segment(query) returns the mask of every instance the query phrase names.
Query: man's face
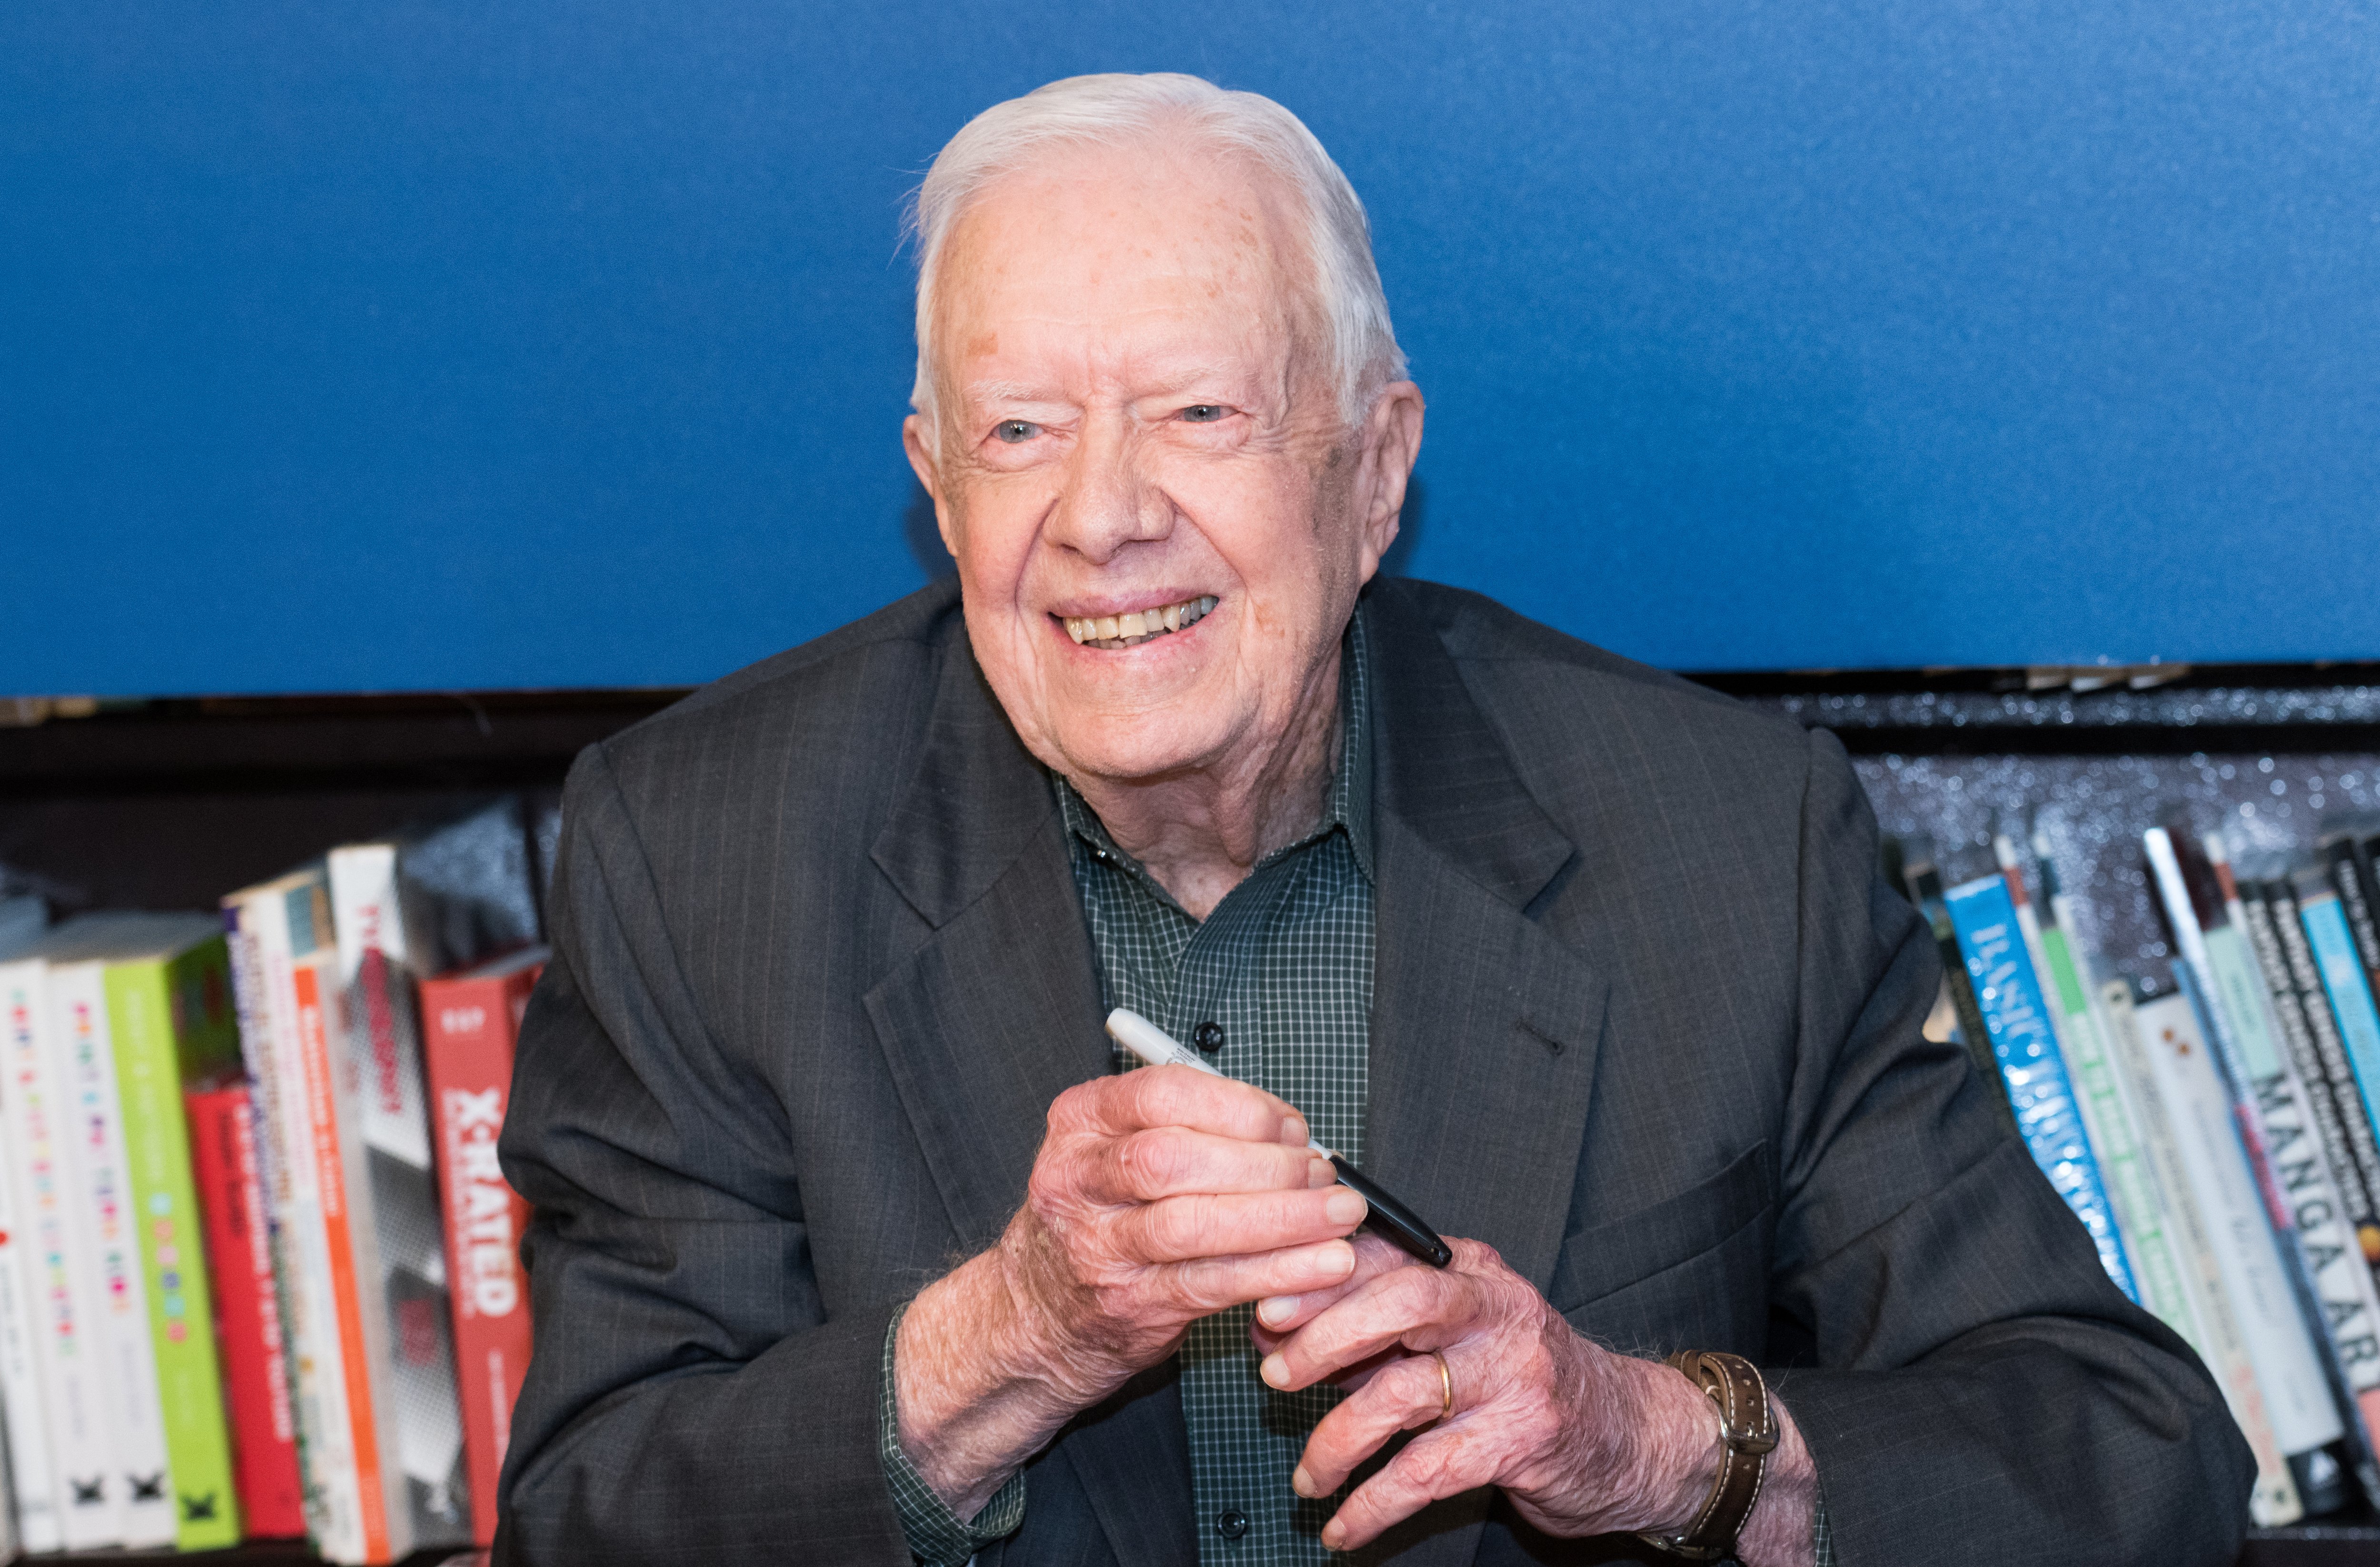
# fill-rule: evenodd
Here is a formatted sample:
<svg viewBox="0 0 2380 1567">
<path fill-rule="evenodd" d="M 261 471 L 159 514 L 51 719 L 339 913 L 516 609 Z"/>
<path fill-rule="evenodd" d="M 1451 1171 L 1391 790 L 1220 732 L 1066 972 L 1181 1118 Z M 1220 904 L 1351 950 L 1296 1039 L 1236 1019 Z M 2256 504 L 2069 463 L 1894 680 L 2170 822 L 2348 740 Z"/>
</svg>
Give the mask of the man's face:
<svg viewBox="0 0 2380 1567">
<path fill-rule="evenodd" d="M 945 242 L 937 310 L 938 427 L 909 421 L 908 445 L 958 567 L 971 642 L 997 696 L 1031 751 L 1068 775 L 1128 781 L 1257 760 L 1317 701 L 1336 701 L 1332 658 L 1355 597 L 1390 541 L 1419 430 L 1419 405 L 1347 431 L 1326 370 L 1293 198 L 1275 179 L 1213 155 L 1177 157 L 1152 146 L 1063 155 L 997 184 L 965 213 Z"/>
</svg>

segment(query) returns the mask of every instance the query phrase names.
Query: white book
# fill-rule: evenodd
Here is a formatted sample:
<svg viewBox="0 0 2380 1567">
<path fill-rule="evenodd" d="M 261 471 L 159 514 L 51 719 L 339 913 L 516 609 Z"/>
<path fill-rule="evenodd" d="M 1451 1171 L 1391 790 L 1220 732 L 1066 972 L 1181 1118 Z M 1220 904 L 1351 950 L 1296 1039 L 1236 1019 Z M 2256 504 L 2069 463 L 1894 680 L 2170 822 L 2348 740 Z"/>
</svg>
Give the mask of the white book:
<svg viewBox="0 0 2380 1567">
<path fill-rule="evenodd" d="M 115 1406 L 99 1321 L 102 1296 L 93 1238 L 81 1221 L 67 1155 L 71 1113 L 58 1081 L 49 1039 L 52 1012 L 43 942 L 15 961 L 0 963 L 0 1027 L 5 1027 L 6 1081 L 0 1095 L 11 1184 L 23 1205 L 22 1221 L 42 1298 L 31 1340 L 52 1469 L 52 1495 L 59 1541 L 67 1549 L 103 1549 L 122 1542 L 123 1484 L 115 1470 L 113 1415 Z"/>
<path fill-rule="evenodd" d="M 159 1392 L 130 1166 L 126 1150 L 102 958 L 91 954 L 115 952 L 140 917 L 93 917 L 61 928 L 74 947 L 51 953 L 49 989 L 53 1027 L 50 1041 L 60 1090 L 76 1121 L 67 1164 L 73 1185 L 73 1209 L 92 1240 L 101 1290 L 98 1341 L 108 1359 L 115 1472 L 123 1486 L 122 1541 L 128 1549 L 174 1545 L 176 1537 L 175 1498 Z"/>
<path fill-rule="evenodd" d="M 4 1419 L 9 1460 L 10 1498 L 5 1520 L 10 1537 L 0 1541 L 0 1550 L 44 1552 L 63 1549 L 49 1431 L 33 1340 L 37 1317 L 30 1273 L 26 1227 L 29 1215 L 18 1203 L 8 1160 L 0 1160 L 0 1419 Z M 8 1136 L 5 1126 L 0 1126 L 0 1141 Z"/>
<path fill-rule="evenodd" d="M 347 1028 L 338 1044 L 337 1106 L 348 1171 L 352 1254 L 362 1299 L 372 1415 L 381 1441 L 392 1540 L 407 1549 L 471 1540 L 461 1411 L 455 1369 L 448 1283 L 440 1241 L 442 1215 L 431 1161 L 431 1115 L 423 1063 L 416 980 L 445 966 L 435 896 L 400 884 L 415 840 L 399 839 L 340 847 L 329 855 L 328 872 Z M 400 1312 L 411 1325 L 402 1335 L 394 1330 Z"/>
<path fill-rule="evenodd" d="M 2197 1346 L 2216 1379 L 2232 1415 L 2255 1455 L 2258 1473 L 2251 1496 L 2252 1517 L 2259 1526 L 2275 1527 L 2298 1521 L 2304 1509 L 2286 1458 L 2279 1448 L 2242 1330 L 2231 1306 L 2211 1230 L 2198 1205 L 2180 1136 L 2168 1111 L 2143 1035 L 2167 1014 L 2135 1007 L 2126 985 L 2110 981 L 2098 992 L 2114 1063 L 2122 1078 L 2180 1256 L 2181 1284 L 2203 1341 Z M 2175 997 L 2150 1005 L 2152 1009 L 2170 1002 L 2188 1014 L 2187 1000 Z"/>
<path fill-rule="evenodd" d="M 311 1108 L 303 1037 L 322 1030 L 319 1006 L 301 1008 L 298 989 L 300 973 L 313 974 L 308 988 L 319 997 L 321 974 L 334 962 L 325 881 L 318 866 L 226 897 L 243 1040 L 256 1090 L 270 1172 L 269 1191 L 281 1309 L 289 1344 L 310 1536 L 326 1560 L 348 1563 L 366 1560 L 367 1511 L 349 1411 L 349 1370 L 343 1350 L 321 1173 L 325 1151 Z M 326 1145 L 335 1169 L 335 1140 Z"/>
<path fill-rule="evenodd" d="M 2139 1006 L 2136 1016 L 2158 1090 L 2182 1151 L 2188 1186 L 2206 1226 L 2228 1300 L 2242 1332 L 2278 1447 L 2294 1460 L 2342 1437 L 2344 1427 L 2291 1289 L 2275 1234 L 2233 1123 L 2232 1105 L 2189 999 L 2176 994 Z"/>
</svg>

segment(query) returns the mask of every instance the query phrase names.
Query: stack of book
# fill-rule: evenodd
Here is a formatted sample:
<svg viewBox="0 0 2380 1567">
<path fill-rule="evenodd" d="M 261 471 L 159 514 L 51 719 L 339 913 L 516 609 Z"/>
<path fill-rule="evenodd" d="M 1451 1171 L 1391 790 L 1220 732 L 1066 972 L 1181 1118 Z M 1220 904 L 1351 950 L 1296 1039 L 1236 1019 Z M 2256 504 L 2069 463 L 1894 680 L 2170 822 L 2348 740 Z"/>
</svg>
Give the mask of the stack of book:
<svg viewBox="0 0 2380 1567">
<path fill-rule="evenodd" d="M 0 1400 L 10 1495 L 0 1515 L 6 1550 L 229 1546 L 245 1537 L 304 1537 L 336 1563 L 390 1563 L 425 1547 L 485 1545 L 493 1537 L 494 1483 L 528 1349 L 528 1316 L 516 1250 L 527 1211 L 495 1165 L 516 1031 L 543 959 L 519 810 L 507 801 L 412 833 L 333 849 L 323 860 L 225 897 L 219 915 L 88 915 L 46 930 L 18 905 L 0 905 Z"/>
<path fill-rule="evenodd" d="M 1945 953 L 1945 993 L 1929 1031 L 1962 1041 L 2003 1093 L 2013 1124 L 2041 1171 L 2085 1227 L 2115 1284 L 2188 1341 L 2215 1373 L 2259 1464 L 2252 1513 L 2268 1526 L 2336 1512 L 2362 1497 L 2380 1504 L 2380 990 L 2379 832 L 2333 826 L 2300 850 L 2232 857 L 2226 831 L 2196 831 L 2178 813 L 2140 835 L 2140 868 L 2168 930 L 2169 974 L 2117 979 L 2083 933 L 2102 924 L 2067 891 L 2047 833 L 1996 836 L 1998 871 L 1946 886 L 1926 842 L 1894 844 L 1905 883 Z"/>
</svg>

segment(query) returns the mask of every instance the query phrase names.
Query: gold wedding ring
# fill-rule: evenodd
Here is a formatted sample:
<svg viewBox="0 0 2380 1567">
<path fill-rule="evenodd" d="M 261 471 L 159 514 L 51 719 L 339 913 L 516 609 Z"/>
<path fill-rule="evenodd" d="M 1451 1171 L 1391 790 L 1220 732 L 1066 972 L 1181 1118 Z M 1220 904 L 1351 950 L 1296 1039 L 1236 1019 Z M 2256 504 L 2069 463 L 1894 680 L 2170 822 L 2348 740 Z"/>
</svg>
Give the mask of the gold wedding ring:
<svg viewBox="0 0 2380 1567">
<path fill-rule="evenodd" d="M 1440 1371 L 1442 1392 L 1442 1405 L 1439 1420 L 1442 1422 L 1451 1415 L 1454 1405 L 1454 1398 L 1450 1367 L 1442 1352 L 1433 1350 L 1429 1352 L 1436 1360 Z"/>
</svg>

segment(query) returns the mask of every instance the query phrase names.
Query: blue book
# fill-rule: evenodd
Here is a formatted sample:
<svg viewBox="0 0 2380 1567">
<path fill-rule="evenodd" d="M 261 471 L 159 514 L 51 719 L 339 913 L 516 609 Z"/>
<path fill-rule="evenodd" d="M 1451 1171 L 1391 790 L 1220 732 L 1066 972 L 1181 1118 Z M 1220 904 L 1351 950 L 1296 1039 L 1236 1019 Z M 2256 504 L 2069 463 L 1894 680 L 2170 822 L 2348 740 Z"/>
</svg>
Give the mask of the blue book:
<svg viewBox="0 0 2380 1567">
<path fill-rule="evenodd" d="M 2341 902 L 2321 869 L 2310 868 L 2292 873 L 2290 880 L 2297 895 L 2300 917 L 2367 1114 L 2375 1127 L 2380 1127 L 2380 1018 Z"/>
<path fill-rule="evenodd" d="M 2022 1138 L 2037 1165 L 2089 1233 L 2107 1275 L 2137 1304 L 2139 1297 L 2099 1168 L 2085 1135 L 2067 1069 L 2054 1034 L 2040 980 L 2031 965 L 2003 876 L 1992 875 L 1949 890 L 1945 899 Z"/>
</svg>

